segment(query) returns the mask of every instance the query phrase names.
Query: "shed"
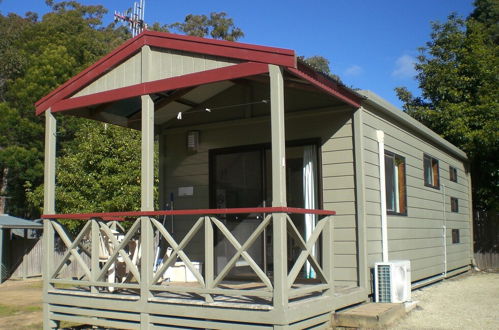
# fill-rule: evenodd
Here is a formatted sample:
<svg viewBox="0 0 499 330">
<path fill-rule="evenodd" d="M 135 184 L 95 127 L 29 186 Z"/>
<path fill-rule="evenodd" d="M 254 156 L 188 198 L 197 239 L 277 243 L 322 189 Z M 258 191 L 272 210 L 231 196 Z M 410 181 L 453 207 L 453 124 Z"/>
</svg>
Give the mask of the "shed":
<svg viewBox="0 0 499 330">
<path fill-rule="evenodd" d="M 377 262 L 397 259 L 410 260 L 413 285 L 468 270 L 472 256 L 471 196 L 467 157 L 463 152 L 372 92 L 353 90 L 299 61 L 293 50 L 146 31 L 128 41 L 36 103 L 36 112 L 46 116 L 44 234 L 46 252 L 53 250 L 55 236 L 61 239 L 69 250 L 61 262 L 45 257 L 44 318 L 47 326 L 56 326 L 55 322 L 80 320 L 102 327 L 137 328 L 156 326 L 215 328 L 288 328 L 327 327 L 336 310 L 368 300 L 376 292 L 370 275 Z M 141 211 L 75 214 L 56 214 L 55 197 L 56 114 L 73 115 L 140 130 L 142 135 Z M 78 236 L 70 239 L 58 222 L 60 218 L 84 219 L 85 225 Z M 154 156 L 155 136 L 159 145 L 159 211 L 153 208 Z M 84 271 L 78 280 L 60 277 L 67 262 L 78 262 Z M 169 281 L 164 278 L 175 267 L 182 267 L 194 283 Z M 118 268 L 118 256 L 126 265 L 130 276 L 117 281 L 111 270 Z M 112 217 L 132 217 L 135 222 L 129 230 L 124 231 Z M 108 242 L 112 252 L 104 260 L 99 254 L 99 238 Z M 140 258 L 129 245 L 139 246 Z M 91 263 L 84 263 L 82 254 L 89 255 Z M 165 246 L 154 243 L 159 236 Z M 80 288 L 69 291 L 68 285 Z"/>
<path fill-rule="evenodd" d="M 14 248 L 12 244 L 12 237 L 11 232 L 17 230 L 22 230 L 22 237 L 27 235 L 27 230 L 34 230 L 43 228 L 43 224 L 4 214 L 0 215 L 0 283 L 7 279 L 9 277 L 11 269 L 11 261 L 10 254 L 12 249 Z"/>
</svg>

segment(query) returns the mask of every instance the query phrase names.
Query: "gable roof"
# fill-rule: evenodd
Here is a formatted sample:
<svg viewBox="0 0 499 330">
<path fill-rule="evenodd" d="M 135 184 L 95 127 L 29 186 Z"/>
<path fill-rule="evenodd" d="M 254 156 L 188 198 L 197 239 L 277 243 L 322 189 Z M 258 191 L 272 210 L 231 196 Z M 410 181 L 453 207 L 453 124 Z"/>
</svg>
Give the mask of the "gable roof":
<svg viewBox="0 0 499 330">
<path fill-rule="evenodd" d="M 88 85 L 116 67 L 138 52 L 144 46 L 182 51 L 200 54 L 236 59 L 249 64 L 253 64 L 256 73 L 261 73 L 263 65 L 272 64 L 282 66 L 292 74 L 307 81 L 318 88 L 341 99 L 347 103 L 356 107 L 360 106 L 360 100 L 359 96 L 332 80 L 326 79 L 319 73 L 297 63 L 297 57 L 293 50 L 234 42 L 150 31 L 146 30 L 136 37 L 127 41 L 95 63 L 75 76 L 35 103 L 36 114 L 39 115 L 59 102 L 69 98 Z M 134 91 L 144 94 L 151 92 L 150 86 L 151 82 L 134 85 Z M 75 99 L 59 109 L 61 111 L 72 108 L 79 101 Z M 190 84 L 195 84 L 195 78 Z"/>
</svg>

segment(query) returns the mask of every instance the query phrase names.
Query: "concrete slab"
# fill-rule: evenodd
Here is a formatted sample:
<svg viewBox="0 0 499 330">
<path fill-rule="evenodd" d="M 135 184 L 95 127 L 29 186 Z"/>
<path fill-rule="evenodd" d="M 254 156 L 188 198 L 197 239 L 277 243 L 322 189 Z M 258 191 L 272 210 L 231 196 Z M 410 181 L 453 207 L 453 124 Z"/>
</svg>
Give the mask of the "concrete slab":
<svg viewBox="0 0 499 330">
<path fill-rule="evenodd" d="M 394 304 L 390 303 L 367 303 L 335 313 L 333 323 L 334 327 L 367 328 L 380 328 L 385 327 L 406 314 L 406 308 L 405 304 L 401 303 Z"/>
</svg>

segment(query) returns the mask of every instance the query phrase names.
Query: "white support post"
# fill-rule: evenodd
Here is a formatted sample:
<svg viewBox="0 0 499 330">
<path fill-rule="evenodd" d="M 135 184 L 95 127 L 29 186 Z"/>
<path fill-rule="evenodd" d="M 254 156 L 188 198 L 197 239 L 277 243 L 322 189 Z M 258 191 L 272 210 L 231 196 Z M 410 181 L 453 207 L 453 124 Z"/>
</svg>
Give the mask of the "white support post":
<svg viewBox="0 0 499 330">
<path fill-rule="evenodd" d="M 154 104 L 150 95 L 142 95 L 141 98 L 141 194 L 141 211 L 154 211 Z M 141 217 L 141 255 L 140 274 L 141 302 L 142 308 L 145 312 L 141 312 L 141 329 L 148 329 L 150 326 L 148 311 L 146 313 L 148 301 L 151 296 L 150 287 L 152 283 L 154 260 L 153 241 L 154 241 L 152 225 L 149 217 Z M 141 79 L 144 83 L 149 80 L 151 65 L 151 50 L 149 46 L 143 46 L 141 51 L 142 65 L 142 75 Z"/>
<path fill-rule="evenodd" d="M 386 196 L 386 187 L 384 151 L 384 132 L 380 130 L 377 130 L 378 151 L 379 157 L 379 172 L 380 194 L 381 222 L 382 244 L 382 258 L 383 262 L 388 262 L 389 259 L 388 254 L 387 221 Z"/>
<path fill-rule="evenodd" d="M 93 284 L 99 280 L 97 277 L 100 271 L 99 263 L 100 251 L 100 230 L 98 221 L 95 219 L 91 219 L 91 234 L 91 280 L 90 278 L 91 286 L 91 293 L 98 293 L 98 288 Z"/>
<path fill-rule="evenodd" d="M 43 214 L 55 214 L 55 174 L 56 152 L 56 119 L 49 108 L 45 113 L 45 149 L 44 172 L 44 205 Z"/>
<path fill-rule="evenodd" d="M 150 95 L 141 96 L 142 105 L 141 130 L 142 128 L 141 159 L 141 211 L 154 211 L 154 104 Z M 141 301 L 145 309 L 147 302 L 151 295 L 150 287 L 152 279 L 154 258 L 152 225 L 149 217 L 141 217 L 141 277 L 140 281 L 141 293 Z M 149 313 L 141 313 L 141 328 L 145 329 L 149 328 Z"/>
<path fill-rule="evenodd" d="M 56 152 L 56 120 L 49 108 L 45 113 L 45 148 L 44 171 L 44 214 L 55 214 L 55 174 Z M 43 325 L 44 329 L 49 329 L 56 328 L 58 324 L 50 318 L 50 312 L 48 300 L 48 294 L 50 286 L 50 278 L 53 267 L 54 235 L 54 230 L 49 219 L 44 221 L 43 244 L 43 251 L 44 251 L 42 267 L 43 281 Z"/>
<path fill-rule="evenodd" d="M 334 229 L 333 216 L 327 216 L 327 223 L 323 229 L 322 238 L 322 244 L 323 250 L 322 259 L 323 263 L 322 264 L 323 270 L 329 285 L 329 288 L 327 292 L 327 296 L 333 297 L 335 291 L 334 268 Z"/>
<path fill-rule="evenodd" d="M 274 65 L 269 65 L 271 97 L 271 138 L 272 160 L 272 207 L 287 206 L 286 195 L 286 169 L 285 146 L 285 132 L 284 109 L 284 88 L 282 68 Z"/>
<path fill-rule="evenodd" d="M 284 88 L 282 68 L 269 64 L 271 105 L 271 138 L 272 160 L 272 205 L 275 207 L 283 207 L 287 206 L 286 195 L 286 172 L 285 149 L 285 132 L 284 109 Z M 283 311 L 288 308 L 288 296 L 287 277 L 288 273 L 287 264 L 287 226 L 285 214 L 279 213 L 273 215 L 273 252 L 274 274 L 274 291 L 273 302 L 275 310 Z"/>
<path fill-rule="evenodd" d="M 142 101 L 142 139 L 141 148 L 142 152 L 141 157 L 141 211 L 150 211 L 154 210 L 154 193 L 153 195 L 154 187 L 154 104 L 151 97 L 148 95 L 144 95 L 141 97 Z"/>
</svg>

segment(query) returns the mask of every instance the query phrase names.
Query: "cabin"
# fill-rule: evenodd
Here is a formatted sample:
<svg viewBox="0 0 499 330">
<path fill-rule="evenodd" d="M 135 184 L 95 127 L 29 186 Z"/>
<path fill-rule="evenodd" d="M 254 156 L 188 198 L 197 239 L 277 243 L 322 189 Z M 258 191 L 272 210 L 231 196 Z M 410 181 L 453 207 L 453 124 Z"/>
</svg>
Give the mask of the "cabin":
<svg viewBox="0 0 499 330">
<path fill-rule="evenodd" d="M 45 116 L 44 285 L 44 327 L 53 329 L 61 320 L 124 329 L 172 327 L 185 328 L 290 328 L 328 327 L 336 310 L 373 299 L 377 286 L 374 273 L 377 263 L 408 259 L 408 285 L 413 287 L 469 270 L 472 258 L 472 229 L 470 179 L 466 154 L 371 91 L 353 90 L 300 61 L 293 50 L 146 31 L 127 42 L 37 102 L 36 113 Z M 56 113 L 81 117 L 141 131 L 141 209 L 107 213 L 59 214 L 55 200 L 56 180 Z M 154 209 L 154 144 L 159 148 L 159 209 Z M 76 238 L 67 233 L 58 219 L 80 219 L 85 224 Z M 58 240 L 68 248 L 62 261 L 55 262 L 51 254 Z M 81 267 L 81 277 L 64 277 L 64 269 L 73 262 Z M 123 218 L 133 222 L 130 227 L 121 226 Z"/>
</svg>

